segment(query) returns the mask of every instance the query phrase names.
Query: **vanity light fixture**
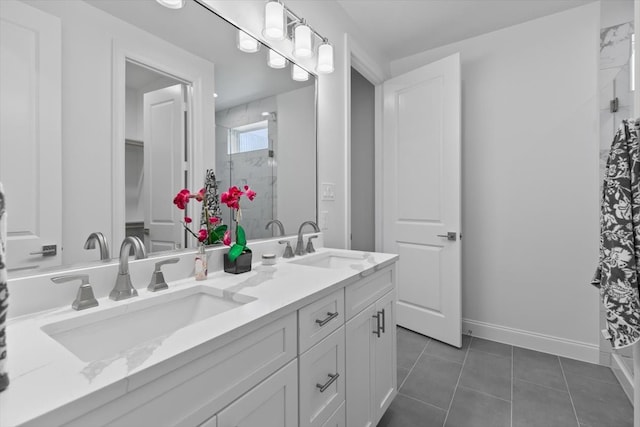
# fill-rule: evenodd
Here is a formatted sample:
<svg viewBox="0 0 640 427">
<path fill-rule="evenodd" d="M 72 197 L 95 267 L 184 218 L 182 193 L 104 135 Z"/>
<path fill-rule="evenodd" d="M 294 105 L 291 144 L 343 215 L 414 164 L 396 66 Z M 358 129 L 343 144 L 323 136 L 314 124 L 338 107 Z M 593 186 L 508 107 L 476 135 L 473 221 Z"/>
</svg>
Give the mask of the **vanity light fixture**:
<svg viewBox="0 0 640 427">
<path fill-rule="evenodd" d="M 307 81 L 309 77 L 309 73 L 308 72 L 297 65 L 296 64 L 292 64 L 292 79 L 296 81 Z"/>
<path fill-rule="evenodd" d="M 268 1 L 265 6 L 265 20 L 263 34 L 268 40 L 283 40 L 286 35 L 286 26 L 285 21 L 286 19 L 284 5 L 276 0 Z"/>
<path fill-rule="evenodd" d="M 329 44 L 327 39 L 324 39 L 322 44 L 318 48 L 318 55 L 316 71 L 321 74 L 326 74 L 334 72 L 334 65 L 333 48 L 331 44 Z"/>
<path fill-rule="evenodd" d="M 304 19 L 294 27 L 294 34 L 293 43 L 294 45 L 292 54 L 298 58 L 309 58 L 313 56 L 313 46 L 312 31 L 310 27 L 306 23 Z"/>
<path fill-rule="evenodd" d="M 285 67 L 286 65 L 286 59 L 282 56 L 276 52 L 270 49 L 268 55 L 268 66 L 275 69 L 280 69 Z"/>
<path fill-rule="evenodd" d="M 183 7 L 184 7 L 186 0 L 156 0 L 159 4 L 168 8 L 173 9 L 179 9 Z"/>
<path fill-rule="evenodd" d="M 316 66 L 317 74 L 327 74 L 334 71 L 334 54 L 333 47 L 328 40 L 306 23 L 305 19 L 297 15 L 292 11 L 280 0 L 268 0 L 265 6 L 265 11 L 263 35 L 266 39 L 275 40 L 288 39 L 293 45 L 292 55 L 297 58 L 305 59 L 314 57 L 314 45 L 318 43 L 318 60 Z M 274 68 L 283 68 L 286 64 L 286 59 L 279 59 L 274 55 L 280 55 L 270 50 L 268 64 Z M 292 67 L 292 75 L 302 79 L 304 69 L 295 70 Z M 308 74 L 303 80 L 308 78 Z"/>
<path fill-rule="evenodd" d="M 254 38 L 245 32 L 239 29 L 237 35 L 237 45 L 238 49 L 244 52 L 250 53 L 254 53 L 260 50 L 260 43 Z"/>
</svg>

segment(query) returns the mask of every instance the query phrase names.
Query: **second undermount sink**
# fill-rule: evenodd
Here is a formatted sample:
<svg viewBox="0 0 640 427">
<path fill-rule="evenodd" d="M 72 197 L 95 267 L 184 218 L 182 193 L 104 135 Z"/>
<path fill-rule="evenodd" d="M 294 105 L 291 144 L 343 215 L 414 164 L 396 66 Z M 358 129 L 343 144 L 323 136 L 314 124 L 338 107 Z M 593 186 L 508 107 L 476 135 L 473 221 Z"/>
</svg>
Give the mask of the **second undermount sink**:
<svg viewBox="0 0 640 427">
<path fill-rule="evenodd" d="M 164 294 L 99 311 L 48 324 L 42 327 L 43 331 L 83 361 L 89 362 L 117 356 L 144 343 L 165 338 L 182 328 L 241 306 L 256 299 L 242 295 L 224 296 L 220 290 L 200 285 L 180 291 Z"/>
<path fill-rule="evenodd" d="M 291 263 L 316 267 L 335 269 L 349 268 L 354 269 L 362 269 L 362 261 L 367 259 L 361 254 L 349 254 L 337 252 L 326 252 L 310 255 L 306 255 L 298 259 L 291 261 Z"/>
</svg>

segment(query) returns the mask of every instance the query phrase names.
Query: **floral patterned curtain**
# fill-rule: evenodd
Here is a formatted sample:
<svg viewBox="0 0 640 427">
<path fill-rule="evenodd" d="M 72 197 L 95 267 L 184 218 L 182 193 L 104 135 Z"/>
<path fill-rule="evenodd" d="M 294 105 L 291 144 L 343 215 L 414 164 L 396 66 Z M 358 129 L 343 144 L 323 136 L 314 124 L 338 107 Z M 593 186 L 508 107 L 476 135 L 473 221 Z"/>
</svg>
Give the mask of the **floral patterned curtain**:
<svg viewBox="0 0 640 427">
<path fill-rule="evenodd" d="M 640 148 L 638 139 L 640 120 L 624 120 L 614 138 L 607 163 L 603 187 L 600 222 L 601 231 L 599 265 L 592 283 L 598 287 L 606 310 L 607 328 L 613 348 L 621 348 L 631 345 L 640 340 L 640 305 L 638 289 L 638 281 L 640 270 Z"/>
</svg>

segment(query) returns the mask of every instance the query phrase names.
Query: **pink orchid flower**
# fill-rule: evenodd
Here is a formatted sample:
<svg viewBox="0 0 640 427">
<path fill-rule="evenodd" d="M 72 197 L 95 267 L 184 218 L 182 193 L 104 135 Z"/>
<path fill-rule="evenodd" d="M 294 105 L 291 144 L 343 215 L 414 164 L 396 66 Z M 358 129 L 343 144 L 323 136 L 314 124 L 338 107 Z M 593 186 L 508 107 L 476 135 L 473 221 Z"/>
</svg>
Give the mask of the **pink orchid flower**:
<svg viewBox="0 0 640 427">
<path fill-rule="evenodd" d="M 214 225 L 220 222 L 220 218 L 216 217 L 210 217 L 209 219 L 209 223 L 213 225 Z"/>
<path fill-rule="evenodd" d="M 183 189 L 174 197 L 173 202 L 179 209 L 183 210 L 185 209 L 190 197 L 190 193 L 188 189 Z"/>
<path fill-rule="evenodd" d="M 198 239 L 200 242 L 204 242 L 208 237 L 208 233 L 206 229 L 200 229 L 198 235 Z"/>
<path fill-rule="evenodd" d="M 223 237 L 223 243 L 228 246 L 232 245 L 231 244 L 231 234 L 230 230 L 226 230 Z"/>
<path fill-rule="evenodd" d="M 188 224 L 192 222 L 192 218 L 191 218 L 187 216 L 184 217 L 184 222 Z"/>
<path fill-rule="evenodd" d="M 201 188 L 195 196 L 196 200 L 201 202 L 204 198 L 205 192 L 206 191 L 205 188 Z"/>
<path fill-rule="evenodd" d="M 245 185 L 244 188 L 247 198 L 251 201 L 253 201 L 256 196 L 257 195 L 255 191 L 251 190 L 248 185 Z"/>
</svg>

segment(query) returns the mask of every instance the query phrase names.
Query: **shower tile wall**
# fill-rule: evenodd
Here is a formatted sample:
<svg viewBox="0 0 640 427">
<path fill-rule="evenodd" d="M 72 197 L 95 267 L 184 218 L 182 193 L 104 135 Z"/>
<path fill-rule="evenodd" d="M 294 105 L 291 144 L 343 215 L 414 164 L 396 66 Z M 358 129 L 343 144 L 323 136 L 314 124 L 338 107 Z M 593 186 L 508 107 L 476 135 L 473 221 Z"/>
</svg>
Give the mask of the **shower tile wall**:
<svg viewBox="0 0 640 427">
<path fill-rule="evenodd" d="M 600 70 L 599 74 L 600 96 L 600 173 L 601 183 L 603 177 L 610 146 L 614 135 L 623 119 L 632 117 L 633 107 L 633 93 L 630 89 L 631 36 L 634 31 L 632 21 L 614 26 L 601 29 L 600 40 Z M 600 363 L 610 367 L 612 360 L 612 351 L 610 342 L 600 336 Z M 624 362 L 631 370 L 632 364 L 631 349 L 616 351 L 622 357 Z M 600 323 L 601 329 L 605 329 L 604 307 L 600 303 Z M 610 108 L 610 101 L 618 97 L 618 112 L 612 112 Z"/>
<path fill-rule="evenodd" d="M 273 236 L 272 230 L 265 230 L 266 222 L 272 218 L 276 218 L 276 182 L 277 176 L 275 159 L 269 156 L 269 150 L 258 150 L 230 155 L 227 154 L 228 129 L 265 120 L 261 112 L 272 112 L 277 111 L 276 97 L 270 97 L 216 112 L 216 177 L 220 191 L 225 191 L 232 185 L 241 186 L 248 185 L 258 194 L 252 203 L 245 199 L 241 202 L 242 212 L 242 218 L 241 223 L 246 232 L 248 240 Z M 277 125 L 273 120 L 269 120 L 268 129 L 271 150 L 277 153 Z M 223 221 L 227 224 L 231 224 L 230 211 L 223 207 Z"/>
</svg>

